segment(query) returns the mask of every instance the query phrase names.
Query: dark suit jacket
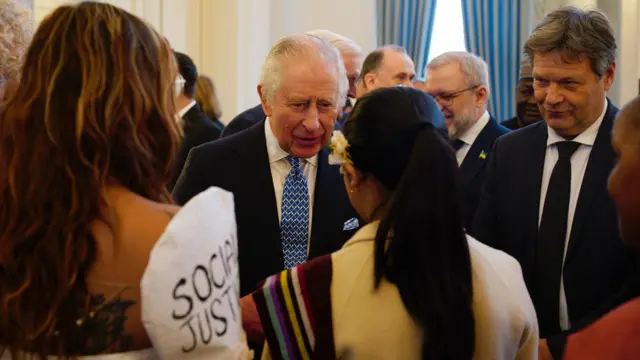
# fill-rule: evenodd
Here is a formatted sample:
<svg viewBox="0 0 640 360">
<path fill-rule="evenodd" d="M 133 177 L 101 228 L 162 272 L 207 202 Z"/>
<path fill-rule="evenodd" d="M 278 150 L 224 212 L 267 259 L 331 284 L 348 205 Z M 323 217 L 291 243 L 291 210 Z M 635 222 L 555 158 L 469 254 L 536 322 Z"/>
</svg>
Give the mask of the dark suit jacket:
<svg viewBox="0 0 640 360">
<path fill-rule="evenodd" d="M 565 291 L 572 330 L 585 325 L 616 306 L 629 295 L 623 293 L 625 281 L 634 281 L 632 274 L 634 255 L 622 243 L 619 234 L 615 207 L 607 192 L 607 179 L 615 163 L 615 156 L 610 143 L 611 130 L 617 110 L 610 102 L 592 149 L 580 192 L 566 254 L 563 274 Z M 517 259 L 520 263 L 526 283 L 535 305 L 536 291 L 546 291 L 533 288 L 536 255 L 543 261 L 542 254 L 536 254 L 541 186 L 547 139 L 547 127 L 545 122 L 538 122 L 504 136 L 496 141 L 489 161 L 484 188 L 474 221 L 471 234 L 484 243 L 504 251 Z M 551 336 L 546 329 L 540 328 L 540 337 Z"/>
<path fill-rule="evenodd" d="M 266 115 L 263 110 L 260 104 L 243 112 L 238 115 L 233 119 L 229 123 L 224 129 L 220 137 L 223 138 L 237 133 L 247 129 L 258 123 L 262 123 L 266 119 Z M 345 114 L 342 118 L 337 121 L 335 126 L 335 130 L 340 130 L 344 122 L 348 118 L 348 114 Z"/>
<path fill-rule="evenodd" d="M 184 126 L 183 129 L 184 133 L 184 137 L 181 145 L 179 149 L 174 169 L 174 173 L 169 187 L 170 191 L 174 187 L 186 162 L 189 151 L 194 147 L 218 139 L 222 131 L 223 126 L 218 119 L 211 119 L 204 114 L 199 106 L 196 104 L 183 115 Z"/>
<path fill-rule="evenodd" d="M 481 193 L 482 187 L 485 180 L 485 171 L 491 150 L 496 139 L 510 131 L 496 122 L 492 117 L 471 146 L 460 167 L 462 175 L 461 178 L 463 190 L 463 198 L 464 224 L 467 229 L 471 227 Z"/>
<path fill-rule="evenodd" d="M 516 130 L 520 128 L 520 126 L 518 122 L 517 116 L 502 122 L 501 125 L 511 130 Z"/>
<path fill-rule="evenodd" d="M 261 105 L 259 103 L 258 105 L 247 110 L 246 110 L 235 117 L 229 122 L 221 134 L 221 138 L 223 138 L 232 135 L 249 128 L 256 124 L 265 120 L 266 116 Z"/>
<path fill-rule="evenodd" d="M 264 131 L 264 123 L 261 122 L 243 132 L 194 148 L 191 152 L 184 170 L 173 192 L 173 196 L 179 204 L 183 204 L 197 194 L 211 186 L 217 186 L 234 193 L 238 234 L 241 296 L 251 293 L 260 281 L 284 269 L 278 214 Z M 349 202 L 339 167 L 328 164 L 328 150 L 324 149 L 319 153 L 309 254 L 309 259 L 336 251 L 345 243 L 355 231 L 343 231 L 344 222 L 357 217 Z"/>
</svg>

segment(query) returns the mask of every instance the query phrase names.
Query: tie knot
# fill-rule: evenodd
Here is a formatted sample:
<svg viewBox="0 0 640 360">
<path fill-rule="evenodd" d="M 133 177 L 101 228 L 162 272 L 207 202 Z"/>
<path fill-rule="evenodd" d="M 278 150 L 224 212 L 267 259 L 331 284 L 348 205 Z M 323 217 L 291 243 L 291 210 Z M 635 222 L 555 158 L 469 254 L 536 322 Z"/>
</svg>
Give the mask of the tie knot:
<svg viewBox="0 0 640 360">
<path fill-rule="evenodd" d="M 450 143 L 454 150 L 457 151 L 466 143 L 460 139 L 456 139 L 454 140 L 450 140 Z"/>
<path fill-rule="evenodd" d="M 292 156 L 288 156 L 287 159 L 293 170 L 300 170 L 300 159 Z"/>
<path fill-rule="evenodd" d="M 580 143 L 572 141 L 561 141 L 563 142 L 558 142 L 556 145 L 558 150 L 559 156 L 559 158 L 565 160 L 570 158 L 580 145 Z"/>
</svg>

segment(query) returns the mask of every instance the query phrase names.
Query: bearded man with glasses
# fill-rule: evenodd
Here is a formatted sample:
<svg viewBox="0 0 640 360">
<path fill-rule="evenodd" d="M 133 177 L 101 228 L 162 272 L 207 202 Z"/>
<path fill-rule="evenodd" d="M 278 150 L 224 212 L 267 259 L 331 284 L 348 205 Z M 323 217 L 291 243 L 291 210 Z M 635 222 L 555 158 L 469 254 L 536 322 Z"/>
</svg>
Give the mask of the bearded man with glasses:
<svg viewBox="0 0 640 360">
<path fill-rule="evenodd" d="M 456 152 L 457 161 L 461 169 L 464 201 L 464 222 L 466 229 L 470 227 L 476 210 L 484 181 L 485 166 L 494 142 L 499 137 L 510 130 L 502 126 L 490 116 L 487 110 L 487 105 L 490 94 L 488 83 L 488 67 L 485 61 L 473 54 L 466 52 L 447 52 L 433 59 L 426 67 L 426 93 L 432 96 L 438 105 L 444 116 L 448 139 Z"/>
</svg>

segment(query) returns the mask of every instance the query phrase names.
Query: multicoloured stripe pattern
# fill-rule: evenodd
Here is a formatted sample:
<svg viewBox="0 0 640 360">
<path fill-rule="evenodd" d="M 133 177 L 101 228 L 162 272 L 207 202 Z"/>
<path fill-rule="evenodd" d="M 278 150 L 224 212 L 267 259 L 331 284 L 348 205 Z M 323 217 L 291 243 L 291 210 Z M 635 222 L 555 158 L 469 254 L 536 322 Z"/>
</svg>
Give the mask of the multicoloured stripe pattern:
<svg viewBox="0 0 640 360">
<path fill-rule="evenodd" d="M 335 348 L 333 342 L 333 332 L 330 291 L 332 271 L 331 255 L 327 255 L 269 277 L 259 289 L 253 295 L 261 320 L 272 358 L 287 360 L 335 359 Z"/>
</svg>

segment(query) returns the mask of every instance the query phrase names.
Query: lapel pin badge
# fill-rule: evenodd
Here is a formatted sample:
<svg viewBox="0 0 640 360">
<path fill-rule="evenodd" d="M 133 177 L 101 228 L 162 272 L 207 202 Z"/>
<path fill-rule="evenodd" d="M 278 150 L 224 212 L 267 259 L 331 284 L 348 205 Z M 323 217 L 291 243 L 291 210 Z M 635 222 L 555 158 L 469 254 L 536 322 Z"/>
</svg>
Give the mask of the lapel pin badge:
<svg viewBox="0 0 640 360">
<path fill-rule="evenodd" d="M 479 158 L 484 159 L 482 160 L 486 159 L 486 158 L 488 154 L 483 150 L 482 150 L 479 156 Z"/>
</svg>

